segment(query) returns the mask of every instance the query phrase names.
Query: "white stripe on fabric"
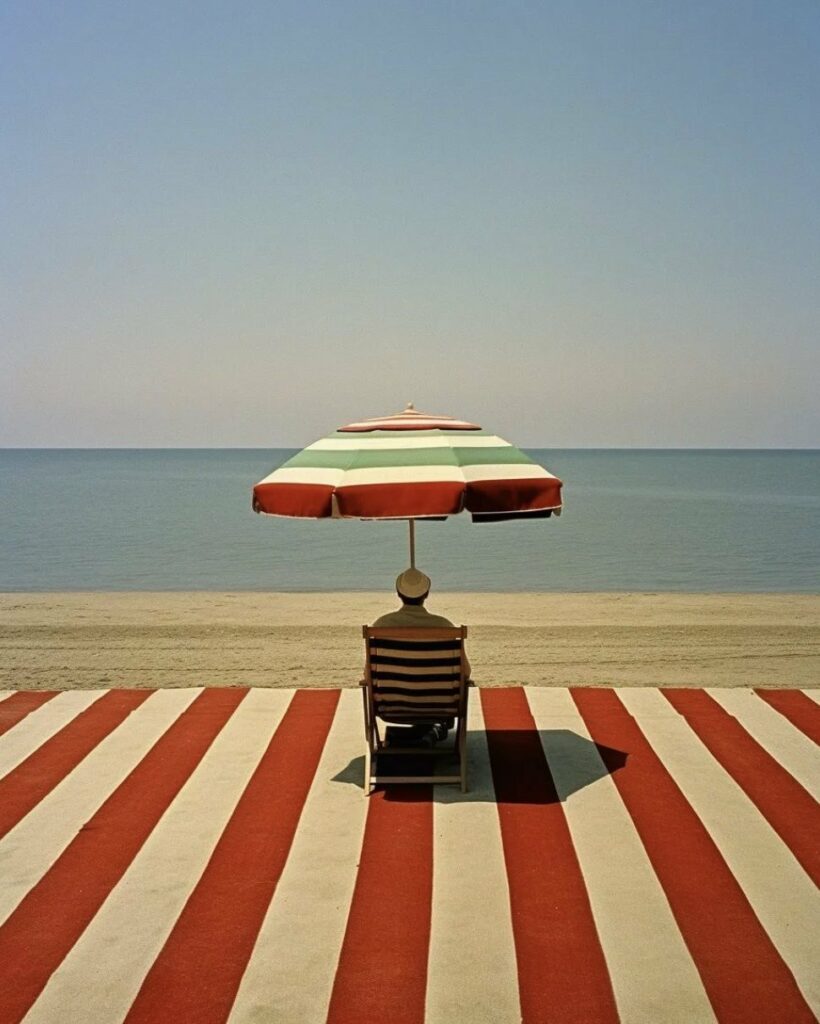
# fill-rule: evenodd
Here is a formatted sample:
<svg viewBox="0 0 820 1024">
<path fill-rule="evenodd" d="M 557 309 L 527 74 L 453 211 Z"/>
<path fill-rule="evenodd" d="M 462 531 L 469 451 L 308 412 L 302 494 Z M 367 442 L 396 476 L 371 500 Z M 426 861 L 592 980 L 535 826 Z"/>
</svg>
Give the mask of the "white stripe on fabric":
<svg viewBox="0 0 820 1024">
<path fill-rule="evenodd" d="M 252 689 L 226 723 L 122 877 L 26 1016 L 26 1024 L 51 1024 L 55 1021 L 122 1021 L 204 869 L 244 789 L 257 766 L 295 691 Z M 103 961 L 106 965 L 104 984 L 88 985 Z"/>
<path fill-rule="evenodd" d="M 14 691 L 0 691 L 0 701 L 1 701 L 11 696 Z"/>
<path fill-rule="evenodd" d="M 197 689 L 159 690 L 130 713 L 122 724 L 97 745 L 72 772 L 0 841 L 0 924 L 6 919 L 25 895 L 39 880 L 85 824 L 174 722 L 203 690 Z"/>
<path fill-rule="evenodd" d="M 487 1024 L 512 1024 L 521 1020 L 516 956 L 511 921 L 508 883 L 483 717 L 477 690 L 470 694 L 468 721 L 468 792 L 463 795 L 457 787 L 439 786 L 434 791 L 433 901 L 426 1000 L 426 1024 L 450 1024 L 459 1020 Z M 457 984 L 456 979 L 468 979 L 470 984 Z"/>
<path fill-rule="evenodd" d="M 67 691 L 59 694 L 25 717 L 17 726 L 0 737 L 0 777 L 11 771 L 63 728 L 70 723 L 73 718 L 97 701 L 106 691 L 94 690 L 92 691 Z"/>
<path fill-rule="evenodd" d="M 445 465 L 416 465 L 353 469 L 348 470 L 314 467 L 282 467 L 261 481 L 259 485 L 271 483 L 318 484 L 341 488 L 351 486 L 418 483 L 455 483 L 535 479 L 555 479 L 549 472 L 535 464 L 513 464 L 463 466 Z"/>
<path fill-rule="evenodd" d="M 802 692 L 817 704 L 820 704 L 820 690 L 814 689 L 806 689 L 802 691 Z"/>
<path fill-rule="evenodd" d="M 820 748 L 778 712 L 750 690 L 708 688 L 706 692 L 731 715 L 735 718 L 751 737 L 758 743 L 798 782 L 816 799 L 820 801 Z"/>
<path fill-rule="evenodd" d="M 500 464 L 496 465 L 452 466 L 410 466 L 373 469 L 349 470 L 345 475 L 341 487 L 369 484 L 424 482 L 456 482 L 461 483 L 499 480 L 548 479 L 551 475 L 541 467 L 533 464 Z"/>
<path fill-rule="evenodd" d="M 647 739 L 711 836 L 768 935 L 794 976 L 801 991 L 816 1013 L 820 1010 L 820 974 L 817 970 L 817 922 L 820 918 L 820 894 L 791 852 L 741 788 L 713 756 L 684 719 L 665 699 L 658 690 L 636 690 L 625 688 L 619 691 L 620 699 L 637 721 Z"/>
<path fill-rule="evenodd" d="M 348 439 L 336 438 L 325 438 L 311 444 L 304 450 L 321 451 L 359 451 L 457 448 L 482 448 L 513 447 L 510 443 L 496 436 L 466 434 L 464 437 L 429 437 L 421 438 L 397 434 L 396 438 L 371 437 L 365 436 Z"/>
<path fill-rule="evenodd" d="M 446 482 L 459 483 L 500 480 L 546 479 L 551 476 L 540 466 L 528 464 L 507 464 L 505 465 L 451 466 L 407 466 L 372 469 L 354 469 L 346 472 L 340 487 L 367 485 Z"/>
<path fill-rule="evenodd" d="M 274 471 L 268 476 L 259 482 L 256 486 L 275 483 L 310 484 L 326 485 L 334 487 L 339 485 L 344 475 L 344 470 L 332 468 L 309 467 L 293 468 L 283 467 Z"/>
<path fill-rule="evenodd" d="M 699 975 L 639 835 L 611 777 L 594 744 L 585 723 L 566 689 L 526 688 L 526 694 L 556 788 L 561 799 L 590 900 L 593 915 L 610 975 L 621 1024 L 682 1024 L 714 1022 L 715 1016 Z"/>
<path fill-rule="evenodd" d="M 467 482 L 492 481 L 496 480 L 503 481 L 517 479 L 556 479 L 553 475 L 537 464 L 502 464 L 498 465 L 475 465 L 462 467 L 462 472 Z"/>
<path fill-rule="evenodd" d="M 327 1011 L 354 890 L 368 804 L 362 791 L 364 736 L 362 726 L 362 700 L 358 691 L 343 690 L 317 771 L 303 809 L 291 850 L 247 966 L 229 1020 L 231 1024 L 253 1024 L 260 1021 L 275 1021 L 284 1024 L 324 1021 Z"/>
</svg>

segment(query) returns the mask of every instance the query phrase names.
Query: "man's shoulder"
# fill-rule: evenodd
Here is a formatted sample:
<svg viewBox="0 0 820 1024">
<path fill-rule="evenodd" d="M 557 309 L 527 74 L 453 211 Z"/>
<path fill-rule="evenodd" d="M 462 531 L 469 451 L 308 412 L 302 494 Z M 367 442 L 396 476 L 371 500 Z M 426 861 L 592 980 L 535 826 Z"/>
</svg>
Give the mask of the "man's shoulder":
<svg viewBox="0 0 820 1024">
<path fill-rule="evenodd" d="M 455 628 L 454 623 L 442 616 L 429 613 L 424 623 L 431 628 Z"/>
<path fill-rule="evenodd" d="M 400 620 L 401 612 L 399 611 L 383 614 L 372 623 L 372 627 L 387 627 L 404 624 Z"/>
<path fill-rule="evenodd" d="M 402 609 L 383 615 L 374 621 L 373 627 L 420 628 L 454 628 L 454 624 L 448 619 L 442 616 L 432 614 L 424 610 L 421 614 L 415 610 L 411 612 L 407 609 Z"/>
</svg>

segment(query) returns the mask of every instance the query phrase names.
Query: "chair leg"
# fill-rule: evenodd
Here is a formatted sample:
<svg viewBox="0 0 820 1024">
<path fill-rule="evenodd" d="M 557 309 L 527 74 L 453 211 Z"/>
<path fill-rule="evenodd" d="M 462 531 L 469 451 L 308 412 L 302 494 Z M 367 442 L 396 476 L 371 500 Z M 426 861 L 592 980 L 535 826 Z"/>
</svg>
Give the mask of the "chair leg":
<svg viewBox="0 0 820 1024">
<path fill-rule="evenodd" d="M 378 731 L 371 710 L 367 688 L 363 688 L 365 736 L 366 744 L 363 787 L 365 796 L 369 796 L 373 789 L 371 781 L 373 753 L 378 747 Z"/>
<path fill-rule="evenodd" d="M 458 745 L 462 793 L 466 793 L 468 788 L 467 775 L 466 725 L 466 715 L 459 721 L 458 738 Z"/>
<path fill-rule="evenodd" d="M 365 754 L 364 779 L 364 795 L 369 796 L 372 790 L 371 779 L 371 756 L 370 738 L 368 738 L 368 745 Z"/>
</svg>

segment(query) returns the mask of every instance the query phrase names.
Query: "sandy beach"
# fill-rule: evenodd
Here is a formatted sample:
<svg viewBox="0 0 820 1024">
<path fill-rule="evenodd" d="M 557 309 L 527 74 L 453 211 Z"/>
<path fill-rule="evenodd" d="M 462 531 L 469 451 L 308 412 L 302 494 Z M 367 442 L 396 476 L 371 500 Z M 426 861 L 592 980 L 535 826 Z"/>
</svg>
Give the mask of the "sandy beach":
<svg viewBox="0 0 820 1024">
<path fill-rule="evenodd" d="M 0 689 L 77 689 L 111 687 L 255 686 L 266 687 L 355 687 L 360 675 L 362 644 L 359 627 L 395 605 L 395 598 L 386 593 L 72 593 L 0 593 Z M 476 680 L 480 686 L 518 685 L 557 686 L 813 687 L 820 683 L 820 595 L 634 593 L 442 594 L 431 597 L 430 609 L 470 627 L 469 650 Z"/>
</svg>

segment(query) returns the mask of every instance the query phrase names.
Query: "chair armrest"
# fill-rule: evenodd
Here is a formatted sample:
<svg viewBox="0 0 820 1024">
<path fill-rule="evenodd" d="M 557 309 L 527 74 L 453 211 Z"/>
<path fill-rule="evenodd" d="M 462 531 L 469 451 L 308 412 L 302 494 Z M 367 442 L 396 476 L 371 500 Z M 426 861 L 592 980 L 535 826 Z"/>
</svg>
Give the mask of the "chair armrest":
<svg viewBox="0 0 820 1024">
<path fill-rule="evenodd" d="M 359 681 L 358 686 L 362 687 L 366 686 L 366 679 L 363 678 Z"/>
</svg>

